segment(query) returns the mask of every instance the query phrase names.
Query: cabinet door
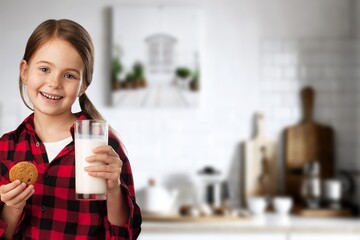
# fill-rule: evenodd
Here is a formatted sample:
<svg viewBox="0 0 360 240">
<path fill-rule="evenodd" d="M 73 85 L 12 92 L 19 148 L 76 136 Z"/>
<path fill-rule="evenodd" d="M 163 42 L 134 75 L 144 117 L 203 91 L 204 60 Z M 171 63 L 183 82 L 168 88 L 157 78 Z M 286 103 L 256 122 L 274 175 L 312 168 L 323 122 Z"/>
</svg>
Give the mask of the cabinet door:
<svg viewBox="0 0 360 240">
<path fill-rule="evenodd" d="M 250 233 L 224 233 L 220 234 L 214 233 L 168 233 L 164 234 L 158 233 L 145 233 L 140 235 L 139 240 L 196 240 L 220 240 L 218 239 L 225 240 L 286 240 L 286 234 L 260 233 L 258 234 Z"/>
<path fill-rule="evenodd" d="M 350 234 L 342 233 L 341 234 L 337 233 L 328 234 L 314 233 L 299 233 L 297 234 L 291 234 L 290 239 L 291 240 L 360 240 L 360 236 L 354 234 Z"/>
</svg>

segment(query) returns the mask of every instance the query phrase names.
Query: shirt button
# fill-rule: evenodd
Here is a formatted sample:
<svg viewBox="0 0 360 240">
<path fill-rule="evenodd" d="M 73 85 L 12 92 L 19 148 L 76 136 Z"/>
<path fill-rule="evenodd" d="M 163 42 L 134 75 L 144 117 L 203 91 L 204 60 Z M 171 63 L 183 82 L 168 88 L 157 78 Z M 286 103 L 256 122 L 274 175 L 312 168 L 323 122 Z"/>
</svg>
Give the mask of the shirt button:
<svg viewBox="0 0 360 240">
<path fill-rule="evenodd" d="M 45 212 L 46 208 L 46 206 L 42 205 L 41 207 L 41 211 L 44 212 Z"/>
<path fill-rule="evenodd" d="M 39 147 L 40 143 L 38 142 L 36 142 L 36 147 Z"/>
</svg>

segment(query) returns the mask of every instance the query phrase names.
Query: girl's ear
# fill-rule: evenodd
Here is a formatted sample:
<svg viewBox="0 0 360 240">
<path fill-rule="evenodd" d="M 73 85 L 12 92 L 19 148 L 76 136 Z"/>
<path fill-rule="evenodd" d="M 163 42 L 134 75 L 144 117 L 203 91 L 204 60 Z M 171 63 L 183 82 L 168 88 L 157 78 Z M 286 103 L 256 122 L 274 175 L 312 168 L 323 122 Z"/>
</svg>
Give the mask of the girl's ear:
<svg viewBox="0 0 360 240">
<path fill-rule="evenodd" d="M 20 63 L 19 69 L 20 67 L 20 76 L 21 80 L 25 86 L 27 84 L 28 70 L 28 65 L 26 61 L 27 60 L 22 60 Z"/>
</svg>

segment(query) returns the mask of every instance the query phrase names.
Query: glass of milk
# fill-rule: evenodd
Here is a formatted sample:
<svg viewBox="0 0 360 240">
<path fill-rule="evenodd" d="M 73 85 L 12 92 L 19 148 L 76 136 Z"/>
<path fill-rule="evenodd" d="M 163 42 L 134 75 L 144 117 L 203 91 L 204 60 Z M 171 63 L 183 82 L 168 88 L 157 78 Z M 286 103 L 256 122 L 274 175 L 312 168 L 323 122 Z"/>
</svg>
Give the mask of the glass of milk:
<svg viewBox="0 0 360 240">
<path fill-rule="evenodd" d="M 75 170 L 76 168 L 75 177 L 75 186 L 76 198 L 79 200 L 106 200 L 106 180 L 101 178 L 94 177 L 89 175 L 84 169 L 87 166 L 91 166 L 103 164 L 99 162 L 90 163 L 86 161 L 87 157 L 94 155 L 92 151 L 95 147 L 101 146 L 108 145 L 108 124 L 106 121 L 96 120 L 79 120 L 75 122 Z"/>
</svg>

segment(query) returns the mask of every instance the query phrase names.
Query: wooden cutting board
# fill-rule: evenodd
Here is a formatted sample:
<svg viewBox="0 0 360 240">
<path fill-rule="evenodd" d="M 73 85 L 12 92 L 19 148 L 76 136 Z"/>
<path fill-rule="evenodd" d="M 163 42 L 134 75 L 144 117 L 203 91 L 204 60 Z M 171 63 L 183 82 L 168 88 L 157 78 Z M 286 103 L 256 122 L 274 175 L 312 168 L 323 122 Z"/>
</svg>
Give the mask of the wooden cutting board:
<svg viewBox="0 0 360 240">
<path fill-rule="evenodd" d="M 262 114 L 256 113 L 254 119 L 255 136 L 250 140 L 244 141 L 242 145 L 243 149 L 242 174 L 242 189 L 243 189 L 241 198 L 242 200 L 243 206 L 247 207 L 247 198 L 255 196 L 272 196 L 278 193 L 277 176 L 277 145 L 275 141 L 269 139 L 265 136 L 264 123 L 264 118 Z"/>
<path fill-rule="evenodd" d="M 329 178 L 334 176 L 334 132 L 331 127 L 315 122 L 313 118 L 313 113 L 315 94 L 315 90 L 310 87 L 304 87 L 301 92 L 301 97 L 303 109 L 303 117 L 301 122 L 297 125 L 286 128 L 284 132 L 284 154 L 285 176 L 285 185 L 286 193 L 294 197 L 297 203 L 301 202 L 301 197 L 300 188 L 303 177 L 300 170 L 304 167 L 305 163 L 312 161 L 318 161 L 320 165 L 320 175 L 322 179 Z"/>
</svg>

